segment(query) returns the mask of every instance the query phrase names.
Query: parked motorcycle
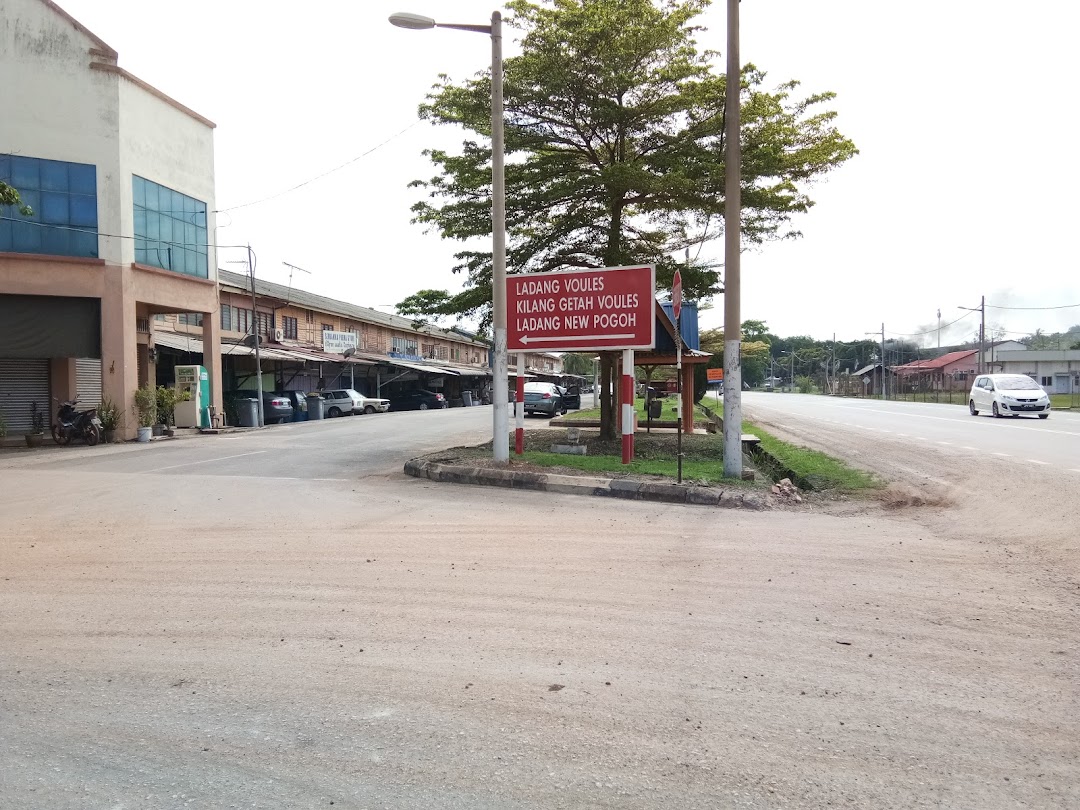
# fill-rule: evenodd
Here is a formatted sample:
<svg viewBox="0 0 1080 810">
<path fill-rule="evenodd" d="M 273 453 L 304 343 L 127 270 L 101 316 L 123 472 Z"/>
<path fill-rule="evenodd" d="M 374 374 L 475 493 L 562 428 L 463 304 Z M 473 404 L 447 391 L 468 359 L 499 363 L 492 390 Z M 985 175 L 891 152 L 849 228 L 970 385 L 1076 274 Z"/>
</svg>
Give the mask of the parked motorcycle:
<svg viewBox="0 0 1080 810">
<path fill-rule="evenodd" d="M 52 426 L 52 435 L 56 444 L 69 445 L 73 438 L 82 437 L 89 446 L 95 446 L 100 440 L 101 436 L 102 424 L 97 415 L 97 409 L 93 408 L 83 411 L 75 410 L 79 400 L 75 400 L 68 402 L 63 402 L 58 411 L 56 419 Z"/>
</svg>

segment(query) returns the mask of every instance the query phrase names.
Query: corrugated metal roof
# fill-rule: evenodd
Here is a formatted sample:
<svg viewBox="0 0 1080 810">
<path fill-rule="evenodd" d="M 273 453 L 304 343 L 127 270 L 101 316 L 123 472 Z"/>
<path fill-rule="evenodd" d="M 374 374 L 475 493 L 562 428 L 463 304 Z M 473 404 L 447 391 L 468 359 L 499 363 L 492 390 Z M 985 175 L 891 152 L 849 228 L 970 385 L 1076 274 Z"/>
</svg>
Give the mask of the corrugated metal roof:
<svg viewBox="0 0 1080 810">
<path fill-rule="evenodd" d="M 376 310 L 270 282 L 256 279 L 255 286 L 256 294 L 271 297 L 301 307 L 349 317 L 356 320 L 379 324 L 404 331 L 454 339 L 474 345 L 488 347 L 486 342 L 468 337 L 459 330 L 425 326 L 415 329 L 413 319 L 381 312 Z M 219 269 L 219 283 L 250 294 L 250 279 L 245 275 Z"/>
</svg>

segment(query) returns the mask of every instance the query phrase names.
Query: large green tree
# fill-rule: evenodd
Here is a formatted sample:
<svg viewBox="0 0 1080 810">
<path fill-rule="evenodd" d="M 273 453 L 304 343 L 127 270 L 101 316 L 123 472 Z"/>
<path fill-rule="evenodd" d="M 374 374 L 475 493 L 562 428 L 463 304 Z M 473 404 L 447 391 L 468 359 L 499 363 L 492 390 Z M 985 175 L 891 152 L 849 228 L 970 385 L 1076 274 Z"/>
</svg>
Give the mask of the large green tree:
<svg viewBox="0 0 1080 810">
<path fill-rule="evenodd" d="M 724 208 L 724 76 L 716 69 L 717 54 L 696 48 L 697 18 L 709 0 L 555 0 L 552 4 L 510 0 L 508 26 L 521 30 L 521 55 L 505 60 L 505 99 L 508 266 L 510 273 L 649 262 L 658 266 L 658 287 L 668 289 L 677 263 L 673 255 L 688 245 L 721 237 Z M 834 127 L 835 113 L 825 108 L 831 92 L 799 96 L 795 80 L 766 90 L 764 72 L 748 64 L 742 75 L 743 237 L 748 243 L 795 235 L 789 219 L 812 206 L 806 184 L 855 155 L 855 146 Z M 438 172 L 432 179 L 414 181 L 428 196 L 413 206 L 414 218 L 447 238 L 464 241 L 491 234 L 490 75 L 458 83 L 443 76 L 420 109 L 420 116 L 436 123 L 457 125 L 479 137 L 466 139 L 460 153 L 426 150 Z M 458 253 L 454 272 L 467 274 L 462 293 L 424 290 L 399 305 L 404 314 L 490 317 L 491 251 L 466 249 Z M 706 299 L 720 291 L 719 266 L 705 260 L 682 270 L 685 299 Z"/>
<path fill-rule="evenodd" d="M 696 47 L 697 19 L 710 0 L 510 0 L 507 26 L 520 30 L 521 54 L 504 62 L 507 242 L 508 272 L 517 273 L 649 262 L 656 264 L 658 288 L 669 289 L 676 266 L 683 266 L 683 295 L 687 300 L 707 299 L 721 291 L 719 264 L 708 259 L 684 266 L 673 258 L 688 247 L 723 235 L 725 80 L 716 54 Z M 855 155 L 855 146 L 835 128 L 830 93 L 800 95 L 797 81 L 787 81 L 767 90 L 765 72 L 747 64 L 741 76 L 742 232 L 746 244 L 795 235 L 790 218 L 812 206 L 806 184 Z M 435 123 L 459 126 L 471 134 L 458 153 L 427 150 L 437 175 L 413 183 L 428 195 L 413 206 L 414 218 L 446 238 L 467 242 L 491 234 L 490 75 L 455 83 L 444 75 L 420 108 L 420 116 Z M 423 290 L 399 303 L 399 311 L 407 315 L 473 317 L 485 327 L 490 322 L 491 252 L 485 247 L 457 252 L 453 272 L 466 275 L 462 291 Z"/>
</svg>

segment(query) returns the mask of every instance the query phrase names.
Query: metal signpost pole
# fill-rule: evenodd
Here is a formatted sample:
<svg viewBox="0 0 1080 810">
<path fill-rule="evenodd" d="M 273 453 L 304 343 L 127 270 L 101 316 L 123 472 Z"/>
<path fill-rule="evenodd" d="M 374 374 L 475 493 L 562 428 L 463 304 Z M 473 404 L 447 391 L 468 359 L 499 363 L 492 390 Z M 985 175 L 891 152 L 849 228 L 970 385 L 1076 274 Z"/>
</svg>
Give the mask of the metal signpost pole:
<svg viewBox="0 0 1080 810">
<path fill-rule="evenodd" d="M 524 451 L 524 395 L 526 359 L 525 352 L 518 352 L 517 357 L 516 406 L 515 453 L 520 456 Z"/>
<path fill-rule="evenodd" d="M 622 382 L 622 464 L 631 464 L 634 452 L 634 349 L 625 349 L 622 355 L 623 373 Z"/>
</svg>

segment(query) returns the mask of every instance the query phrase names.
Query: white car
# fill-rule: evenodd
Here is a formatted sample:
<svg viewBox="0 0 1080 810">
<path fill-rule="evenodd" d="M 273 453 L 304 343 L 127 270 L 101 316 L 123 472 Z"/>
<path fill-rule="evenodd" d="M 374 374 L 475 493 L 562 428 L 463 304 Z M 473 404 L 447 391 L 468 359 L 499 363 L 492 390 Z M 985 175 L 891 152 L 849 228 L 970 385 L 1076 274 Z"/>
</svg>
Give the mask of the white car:
<svg viewBox="0 0 1080 810">
<path fill-rule="evenodd" d="M 353 389 L 336 389 L 317 392 L 324 400 L 323 410 L 325 415 L 330 418 L 348 414 L 369 414 L 388 411 L 390 406 L 389 400 L 385 399 L 366 397 Z"/>
<path fill-rule="evenodd" d="M 1049 397 L 1039 384 L 1026 375 L 1006 374 L 989 374 L 976 377 L 969 395 L 969 410 L 972 415 L 978 415 L 981 410 L 990 411 L 994 417 L 1015 416 L 1022 414 L 1035 414 L 1041 419 L 1047 419 L 1052 406 Z"/>
</svg>

